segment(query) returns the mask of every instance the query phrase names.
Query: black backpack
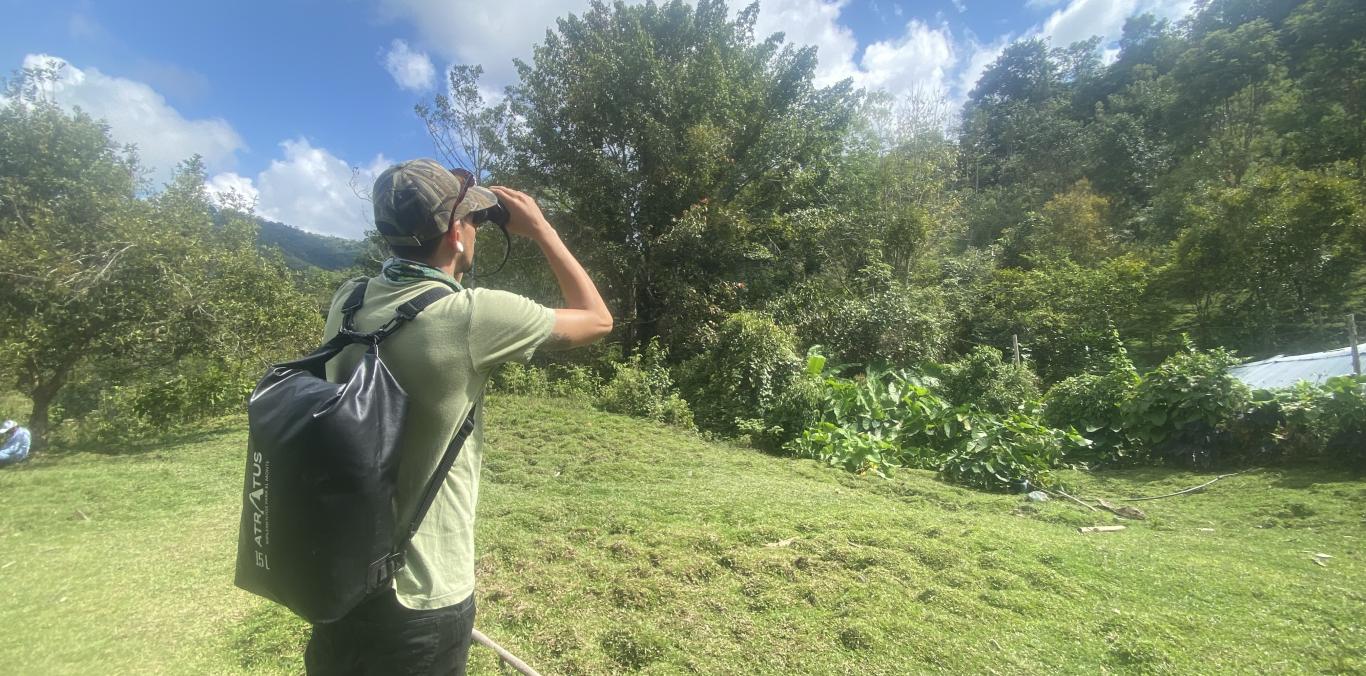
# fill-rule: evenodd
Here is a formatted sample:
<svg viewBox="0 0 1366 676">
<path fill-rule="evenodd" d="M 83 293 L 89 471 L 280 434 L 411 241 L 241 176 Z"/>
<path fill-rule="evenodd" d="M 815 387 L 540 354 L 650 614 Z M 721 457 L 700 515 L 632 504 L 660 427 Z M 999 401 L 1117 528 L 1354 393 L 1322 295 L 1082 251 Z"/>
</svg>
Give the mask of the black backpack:
<svg viewBox="0 0 1366 676">
<path fill-rule="evenodd" d="M 356 332 L 353 317 L 362 304 L 368 280 L 360 280 L 343 305 L 343 325 L 338 334 L 306 358 L 273 366 L 254 390 L 248 402 L 249 435 L 235 580 L 239 587 L 282 604 L 313 624 L 337 621 L 370 596 L 388 589 L 394 574 L 404 566 L 404 552 L 474 426 L 475 406 L 468 414 L 422 494 L 415 514 L 405 530 L 396 529 L 395 500 L 397 492 L 398 452 L 408 396 L 379 358 L 378 344 L 434 302 L 453 293 L 448 287 L 433 288 L 399 307 L 391 320 L 373 333 Z M 345 383 L 330 383 L 325 376 L 325 364 L 354 342 L 369 344 L 365 354 Z"/>
</svg>

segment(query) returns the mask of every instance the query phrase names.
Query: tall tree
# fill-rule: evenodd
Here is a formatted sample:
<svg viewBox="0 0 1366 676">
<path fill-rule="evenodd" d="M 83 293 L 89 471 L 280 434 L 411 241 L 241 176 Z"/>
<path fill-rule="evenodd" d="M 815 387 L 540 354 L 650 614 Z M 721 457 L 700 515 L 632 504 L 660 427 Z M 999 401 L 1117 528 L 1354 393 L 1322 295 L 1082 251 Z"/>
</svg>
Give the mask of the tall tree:
<svg viewBox="0 0 1366 676">
<path fill-rule="evenodd" d="M 489 105 L 479 88 L 479 80 L 483 73 L 482 65 L 452 65 L 447 74 L 447 92 L 436 95 L 430 103 L 422 102 L 415 105 L 415 112 L 425 123 L 438 153 L 451 165 L 467 169 L 482 179 L 486 178 L 506 152 L 505 145 L 507 127 L 510 121 L 506 100 Z"/>
<path fill-rule="evenodd" d="M 166 296 L 152 287 L 162 265 L 147 242 L 145 208 L 135 198 L 136 155 L 111 143 L 106 127 L 80 112 L 70 115 L 37 94 L 42 90 L 23 87 L 41 74 L 35 73 L 11 85 L 0 111 L 0 313 L 0 373 L 32 401 L 30 426 L 39 447 L 46 441 L 50 405 L 81 360 L 123 349 L 141 332 L 157 329 L 150 317 L 159 317 Z"/>
<path fill-rule="evenodd" d="M 816 61 L 814 48 L 783 47 L 780 35 L 756 42 L 752 29 L 759 8 L 754 4 L 732 19 L 720 0 L 703 0 L 694 5 L 677 0 L 664 4 L 592 3 L 585 15 L 564 17 L 535 50 L 533 64 L 518 63 L 521 83 L 511 90 L 511 109 L 521 122 L 511 133 L 514 166 L 561 214 L 561 229 L 594 268 L 606 272 L 606 287 L 628 345 L 639 346 L 660 333 L 667 307 L 686 301 L 679 294 L 699 294 L 702 304 L 719 304 L 722 291 L 790 252 L 791 238 L 820 223 L 778 222 L 800 209 L 825 203 L 823 191 L 852 114 L 855 97 L 847 83 L 820 89 L 811 84 Z M 718 259 L 709 245 L 722 228 L 733 255 Z M 705 217 L 679 218 L 699 205 L 711 205 Z"/>
<path fill-rule="evenodd" d="M 204 186 L 204 171 L 198 157 L 186 162 L 166 189 L 147 199 L 138 198 L 136 154 L 113 143 L 106 126 L 79 111 L 70 114 L 42 96 L 43 88 L 32 84 L 51 74 L 31 72 L 9 85 L 0 112 L 0 318 L 0 386 L 14 387 L 33 401 L 29 425 L 40 446 L 47 442 L 52 404 L 82 366 L 94 363 L 127 382 L 147 377 L 146 366 L 173 373 L 180 358 L 193 354 L 238 365 L 249 355 L 257 359 L 247 367 L 258 372 L 265 353 L 299 349 L 304 340 L 315 340 L 319 321 L 316 307 L 293 287 L 281 261 L 265 261 L 256 250 L 250 219 L 233 217 L 216 227 Z"/>
</svg>

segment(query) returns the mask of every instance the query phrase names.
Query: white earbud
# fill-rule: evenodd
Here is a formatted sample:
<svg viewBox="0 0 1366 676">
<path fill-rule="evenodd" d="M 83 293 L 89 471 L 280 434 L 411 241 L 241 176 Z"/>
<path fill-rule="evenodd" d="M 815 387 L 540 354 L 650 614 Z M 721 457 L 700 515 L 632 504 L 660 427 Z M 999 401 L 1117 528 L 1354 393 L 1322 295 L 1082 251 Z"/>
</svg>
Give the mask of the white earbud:
<svg viewBox="0 0 1366 676">
<path fill-rule="evenodd" d="M 466 250 L 462 242 L 458 241 L 456 243 L 456 248 L 458 253 L 462 253 Z"/>
</svg>

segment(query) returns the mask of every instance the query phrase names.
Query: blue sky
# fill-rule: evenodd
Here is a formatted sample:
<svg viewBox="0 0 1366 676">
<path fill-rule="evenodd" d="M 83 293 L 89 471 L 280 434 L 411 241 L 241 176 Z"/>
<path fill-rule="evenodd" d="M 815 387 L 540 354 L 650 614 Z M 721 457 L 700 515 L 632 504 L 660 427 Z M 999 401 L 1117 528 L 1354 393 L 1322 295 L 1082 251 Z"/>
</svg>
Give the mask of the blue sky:
<svg viewBox="0 0 1366 676">
<path fill-rule="evenodd" d="M 412 104 L 431 96 L 450 63 L 481 63 L 487 69 L 486 84 L 495 92 L 513 79 L 511 59 L 526 57 L 556 16 L 584 11 L 588 0 L 504 0 L 495 4 L 461 0 L 288 0 L 224 3 L 148 0 L 117 2 L 0 0 L 0 60 L 9 72 L 50 57 L 65 62 L 63 79 L 54 86 L 52 98 L 107 119 L 116 140 L 137 144 L 155 182 L 164 180 L 177 160 L 197 152 L 207 159 L 211 190 L 233 189 L 255 200 L 260 214 L 320 233 L 358 238 L 368 225 L 367 206 L 353 190 L 392 161 L 435 154 Z M 964 98 L 983 68 L 1011 41 L 1040 35 L 1062 45 L 1094 34 L 1116 40 L 1126 17 L 1147 11 L 1175 19 L 1189 10 L 1192 0 L 1029 0 L 1009 3 L 968 0 L 897 2 L 890 0 L 763 0 L 758 29 L 760 33 L 785 32 L 789 41 L 818 46 L 818 79 L 824 84 L 851 76 L 858 85 L 899 94 L 915 89 L 941 92 L 956 104 Z"/>
</svg>

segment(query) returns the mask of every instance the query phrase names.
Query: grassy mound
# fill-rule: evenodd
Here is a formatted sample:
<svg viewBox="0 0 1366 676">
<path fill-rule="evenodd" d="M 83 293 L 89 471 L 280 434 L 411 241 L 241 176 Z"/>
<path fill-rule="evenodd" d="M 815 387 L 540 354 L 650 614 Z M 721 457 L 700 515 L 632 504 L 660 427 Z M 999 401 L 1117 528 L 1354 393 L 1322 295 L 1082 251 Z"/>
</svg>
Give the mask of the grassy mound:
<svg viewBox="0 0 1366 676">
<path fill-rule="evenodd" d="M 489 402 L 490 444 L 479 511 L 479 628 L 545 673 L 741 673 L 1090 672 L 1348 672 L 1366 669 L 1366 566 L 1362 562 L 1366 517 L 1366 481 L 1311 471 L 1265 471 L 1225 479 L 1203 493 L 1143 503 L 1149 520 L 1122 522 L 1064 501 L 1040 503 L 958 489 L 913 471 L 885 481 L 700 439 L 638 420 L 591 411 L 567 402 L 504 397 Z M 113 455 L 90 452 L 43 458 L 0 473 L 0 624 L 6 628 L 0 662 L 16 673 L 298 673 L 306 628 L 296 618 L 231 587 L 244 432 L 240 420 L 194 435 Z M 1163 493 L 1205 482 L 1208 476 L 1152 469 L 1072 477 L 1083 493 L 1109 497 Z M 498 673 L 490 652 L 474 648 L 472 673 Z M 1081 536 L 1077 525 L 1127 524 L 1123 532 Z M 1321 566 L 1309 555 L 1330 554 Z"/>
</svg>

